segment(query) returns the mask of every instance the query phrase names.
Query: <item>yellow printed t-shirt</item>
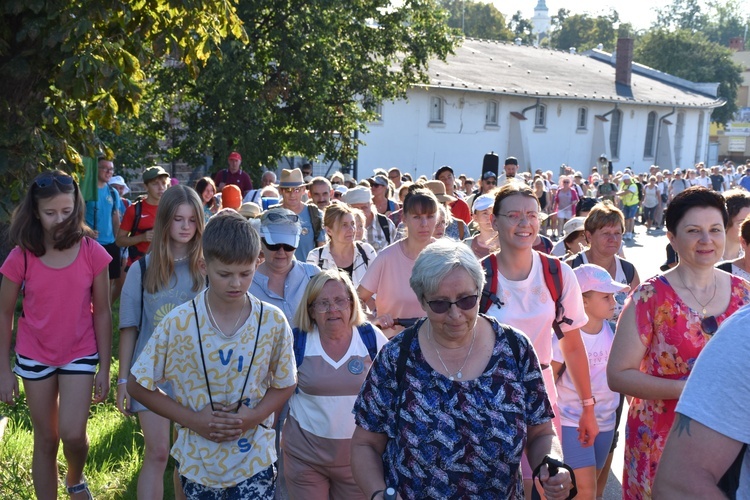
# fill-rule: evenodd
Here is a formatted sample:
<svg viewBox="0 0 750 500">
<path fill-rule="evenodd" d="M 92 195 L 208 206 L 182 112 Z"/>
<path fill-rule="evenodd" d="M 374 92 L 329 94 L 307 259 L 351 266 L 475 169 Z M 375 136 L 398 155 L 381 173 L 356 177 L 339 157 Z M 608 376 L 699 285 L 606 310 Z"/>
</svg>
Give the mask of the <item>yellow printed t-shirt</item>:
<svg viewBox="0 0 750 500">
<path fill-rule="evenodd" d="M 175 401 L 197 412 L 210 403 L 198 341 L 198 334 L 192 302 L 188 302 L 173 309 L 158 326 L 131 370 L 138 383 L 149 390 L 155 390 L 157 382 L 166 381 L 173 385 Z M 178 436 L 170 453 L 180 465 L 179 473 L 194 482 L 214 488 L 225 488 L 233 486 L 266 469 L 277 460 L 272 414 L 259 426 L 249 430 L 237 440 L 219 443 L 209 441 L 187 428 L 176 425 Z M 205 290 L 195 298 L 199 321 L 206 370 L 214 403 L 231 405 L 238 402 L 256 342 L 261 301 L 248 294 L 254 311 L 237 333 L 229 339 L 212 327 L 205 310 Z M 281 389 L 294 385 L 296 381 L 292 333 L 283 313 L 275 306 L 263 302 L 263 313 L 255 356 L 242 402 L 251 409 L 259 403 L 270 387 Z"/>
</svg>

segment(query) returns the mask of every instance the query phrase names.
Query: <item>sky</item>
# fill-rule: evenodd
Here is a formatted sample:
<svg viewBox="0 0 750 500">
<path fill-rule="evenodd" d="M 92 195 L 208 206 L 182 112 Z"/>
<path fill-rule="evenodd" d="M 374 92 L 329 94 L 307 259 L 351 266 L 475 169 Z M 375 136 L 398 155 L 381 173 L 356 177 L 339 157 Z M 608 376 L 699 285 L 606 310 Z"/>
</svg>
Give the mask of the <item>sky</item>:
<svg viewBox="0 0 750 500">
<path fill-rule="evenodd" d="M 621 0 L 617 1 L 609 0 L 545 0 L 550 16 L 554 16 L 560 8 L 566 8 L 573 14 L 581 14 L 586 13 L 594 15 L 608 14 L 612 8 L 617 11 L 622 22 L 629 22 L 637 29 L 648 29 L 656 19 L 656 8 L 662 8 L 673 3 L 672 0 Z M 539 0 L 491 0 L 495 7 L 507 17 L 511 16 L 519 9 L 525 18 L 533 18 L 534 8 Z"/>
</svg>

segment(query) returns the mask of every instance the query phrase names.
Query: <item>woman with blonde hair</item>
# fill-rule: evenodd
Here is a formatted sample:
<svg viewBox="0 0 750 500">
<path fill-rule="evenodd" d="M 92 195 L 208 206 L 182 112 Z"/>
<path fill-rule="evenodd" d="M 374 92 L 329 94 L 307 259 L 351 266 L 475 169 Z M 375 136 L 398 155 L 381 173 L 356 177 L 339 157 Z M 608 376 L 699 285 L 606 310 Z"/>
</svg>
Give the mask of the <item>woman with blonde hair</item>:
<svg viewBox="0 0 750 500">
<path fill-rule="evenodd" d="M 377 257 L 374 249 L 369 243 L 356 241 L 356 231 L 355 210 L 345 203 L 335 203 L 326 207 L 323 219 L 325 231 L 328 237 L 326 245 L 314 249 L 309 252 L 307 258 L 307 263 L 315 265 L 322 269 L 337 269 L 347 274 L 351 278 L 356 288 L 364 275 L 369 265 Z"/>
<path fill-rule="evenodd" d="M 170 443 L 170 421 L 152 412 L 129 395 L 126 386 L 130 368 L 142 351 L 161 319 L 175 307 L 192 299 L 204 286 L 205 281 L 200 271 L 200 261 L 202 257 L 202 236 L 204 228 L 203 205 L 199 196 L 192 188 L 176 185 L 167 190 L 161 198 L 156 217 L 149 253 L 128 271 L 123 289 L 120 306 L 119 372 L 117 390 L 117 408 L 126 417 L 137 413 L 143 433 L 145 446 L 143 463 L 139 476 L 137 489 L 139 498 L 163 497 L 163 476 L 169 455 Z M 170 395 L 170 386 L 160 386 L 161 390 Z"/>
<path fill-rule="evenodd" d="M 387 340 L 380 330 L 368 323 L 349 276 L 334 268 L 323 271 L 309 281 L 295 316 L 294 346 L 298 375 L 297 389 L 289 401 L 289 415 L 284 425 L 282 443 L 287 488 L 290 498 L 324 498 L 352 500 L 365 498 L 353 479 L 350 466 L 351 438 L 355 427 L 352 409 L 360 388 L 377 353 Z"/>
</svg>

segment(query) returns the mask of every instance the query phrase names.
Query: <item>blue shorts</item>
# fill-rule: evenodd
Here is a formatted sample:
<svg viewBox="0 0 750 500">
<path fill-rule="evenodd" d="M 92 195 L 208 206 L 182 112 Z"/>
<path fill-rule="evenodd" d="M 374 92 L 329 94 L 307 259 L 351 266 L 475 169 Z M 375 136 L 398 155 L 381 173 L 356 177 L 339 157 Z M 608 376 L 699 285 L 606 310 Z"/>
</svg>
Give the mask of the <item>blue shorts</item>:
<svg viewBox="0 0 750 500">
<path fill-rule="evenodd" d="M 597 436 L 593 446 L 584 448 L 578 440 L 578 433 L 577 428 L 562 426 L 562 442 L 563 454 L 565 463 L 574 469 L 596 466 L 597 470 L 603 468 L 610 450 L 615 430 L 601 431 Z"/>
<path fill-rule="evenodd" d="M 636 205 L 624 206 L 622 211 L 625 219 L 631 219 L 635 218 L 636 215 L 638 210 L 638 204 L 634 204 Z"/>
<path fill-rule="evenodd" d="M 274 465 L 271 466 L 248 479 L 228 488 L 216 488 L 205 486 L 190 480 L 180 474 L 180 481 L 187 499 L 192 500 L 243 500 L 247 499 L 268 500 L 273 500 L 275 496 L 276 482 L 277 473 Z"/>
</svg>

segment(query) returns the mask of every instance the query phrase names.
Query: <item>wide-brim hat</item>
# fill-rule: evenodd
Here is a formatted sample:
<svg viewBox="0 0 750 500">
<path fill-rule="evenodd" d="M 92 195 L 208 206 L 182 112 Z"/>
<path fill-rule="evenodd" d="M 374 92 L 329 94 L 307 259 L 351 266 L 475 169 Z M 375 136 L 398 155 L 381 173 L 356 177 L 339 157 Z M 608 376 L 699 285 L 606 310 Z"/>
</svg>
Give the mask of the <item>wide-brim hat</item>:
<svg viewBox="0 0 750 500">
<path fill-rule="evenodd" d="M 277 186 L 280 188 L 290 188 L 301 187 L 306 185 L 301 169 L 296 168 L 291 170 L 287 169 L 282 169 L 282 171 L 279 182 Z"/>
<path fill-rule="evenodd" d="M 253 202 L 244 202 L 240 207 L 238 211 L 240 215 L 244 216 L 246 218 L 254 218 L 258 217 L 262 214 L 262 210 L 260 206 Z"/>
<path fill-rule="evenodd" d="M 119 176 L 113 176 L 109 182 L 110 185 L 124 186 L 123 195 L 127 195 L 130 191 L 130 189 L 126 183 L 123 177 L 118 175 Z"/>
<path fill-rule="evenodd" d="M 442 181 L 437 180 L 426 181 L 425 186 L 435 195 L 439 202 L 444 203 L 451 203 L 457 200 L 452 196 L 446 194 L 446 190 L 445 186 Z"/>
</svg>

